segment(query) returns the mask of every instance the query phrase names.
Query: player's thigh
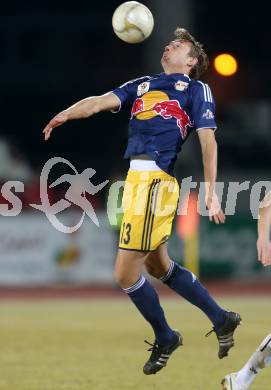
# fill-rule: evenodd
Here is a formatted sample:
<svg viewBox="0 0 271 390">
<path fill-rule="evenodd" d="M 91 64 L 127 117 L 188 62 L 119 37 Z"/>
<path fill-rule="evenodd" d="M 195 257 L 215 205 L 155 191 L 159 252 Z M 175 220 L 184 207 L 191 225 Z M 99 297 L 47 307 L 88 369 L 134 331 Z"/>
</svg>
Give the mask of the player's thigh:
<svg viewBox="0 0 271 390">
<path fill-rule="evenodd" d="M 145 259 L 145 266 L 148 273 L 153 276 L 157 278 L 160 278 L 166 274 L 169 268 L 170 264 L 170 260 L 167 247 L 168 247 L 168 243 L 166 242 L 162 244 L 155 250 L 156 251 L 150 252 L 149 256 Z"/>
</svg>

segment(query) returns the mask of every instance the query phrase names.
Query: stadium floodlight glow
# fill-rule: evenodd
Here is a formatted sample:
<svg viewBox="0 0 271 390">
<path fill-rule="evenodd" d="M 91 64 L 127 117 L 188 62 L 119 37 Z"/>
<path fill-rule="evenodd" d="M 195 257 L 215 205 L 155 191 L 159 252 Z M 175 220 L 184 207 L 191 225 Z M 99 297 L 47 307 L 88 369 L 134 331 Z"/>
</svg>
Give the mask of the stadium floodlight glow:
<svg viewBox="0 0 271 390">
<path fill-rule="evenodd" d="M 234 56 L 230 55 L 232 54 L 223 53 L 216 56 L 214 60 L 214 65 L 215 69 L 220 75 L 225 76 L 230 76 L 234 75 L 237 71 L 238 66 L 237 61 Z"/>
</svg>

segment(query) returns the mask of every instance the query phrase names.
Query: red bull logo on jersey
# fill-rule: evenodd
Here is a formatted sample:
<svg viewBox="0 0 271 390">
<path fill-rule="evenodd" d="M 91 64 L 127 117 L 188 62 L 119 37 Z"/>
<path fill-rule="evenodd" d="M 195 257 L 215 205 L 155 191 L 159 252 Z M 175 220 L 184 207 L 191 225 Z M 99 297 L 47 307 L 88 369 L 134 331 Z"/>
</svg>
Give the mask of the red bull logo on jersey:
<svg viewBox="0 0 271 390">
<path fill-rule="evenodd" d="M 131 114 L 131 119 L 133 116 L 137 117 L 138 115 L 139 114 L 144 112 L 144 102 L 142 98 L 137 98 L 134 102 L 132 107 Z"/>
<path fill-rule="evenodd" d="M 131 118 L 135 117 L 140 120 L 144 120 L 151 119 L 158 115 L 167 120 L 172 118 L 176 119 L 176 123 L 179 128 L 181 133 L 182 139 L 185 139 L 187 135 L 187 126 L 192 127 L 193 125 L 188 114 L 184 111 L 180 105 L 179 101 L 175 100 L 169 100 L 169 97 L 164 92 L 158 91 L 152 91 L 145 94 L 140 98 L 137 98 L 134 102 L 131 112 Z"/>
</svg>

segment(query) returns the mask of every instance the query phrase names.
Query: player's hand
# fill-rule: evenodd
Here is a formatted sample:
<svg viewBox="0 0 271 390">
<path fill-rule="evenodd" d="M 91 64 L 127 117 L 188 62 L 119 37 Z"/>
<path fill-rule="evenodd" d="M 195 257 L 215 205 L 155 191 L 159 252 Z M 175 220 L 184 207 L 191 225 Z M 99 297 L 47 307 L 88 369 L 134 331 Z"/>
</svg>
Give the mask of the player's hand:
<svg viewBox="0 0 271 390">
<path fill-rule="evenodd" d="M 58 114 L 47 124 L 43 131 L 45 141 L 47 141 L 50 137 L 53 130 L 55 128 L 61 125 L 67 121 L 68 119 L 68 115 L 66 112 L 62 112 Z"/>
<path fill-rule="evenodd" d="M 267 239 L 263 239 L 259 238 L 257 241 L 258 260 L 265 266 L 271 265 L 271 242 Z"/>
<path fill-rule="evenodd" d="M 220 203 L 216 194 L 215 193 L 211 196 L 207 196 L 205 200 L 206 201 L 206 205 L 209 211 L 209 219 L 210 221 L 214 221 L 217 224 L 224 223 L 225 221 L 225 215 L 221 207 Z"/>
</svg>

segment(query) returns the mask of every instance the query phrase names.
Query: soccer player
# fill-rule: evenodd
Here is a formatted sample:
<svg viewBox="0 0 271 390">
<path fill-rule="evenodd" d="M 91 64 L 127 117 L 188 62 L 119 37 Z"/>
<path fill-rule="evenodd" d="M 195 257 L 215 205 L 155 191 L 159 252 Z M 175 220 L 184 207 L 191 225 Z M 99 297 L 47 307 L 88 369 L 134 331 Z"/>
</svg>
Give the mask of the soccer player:
<svg viewBox="0 0 271 390">
<path fill-rule="evenodd" d="M 125 184 L 123 200 L 124 215 L 120 235 L 119 248 L 115 265 L 116 278 L 121 287 L 153 329 L 155 339 L 149 350 L 151 354 L 143 369 L 146 375 L 153 374 L 165 367 L 170 356 L 182 343 L 182 335 L 168 324 L 156 291 L 140 272 L 144 264 L 149 274 L 159 279 L 178 294 L 203 311 L 211 321 L 219 343 L 218 358 L 224 358 L 233 344 L 233 333 L 241 321 L 240 315 L 223 309 L 214 300 L 193 274 L 170 259 L 167 250 L 167 242 L 178 203 L 179 191 L 178 183 L 173 174 L 176 158 L 188 136 L 196 129 L 201 146 L 206 188 L 206 204 L 210 212 L 210 219 L 218 224 L 224 222 L 225 217 L 215 192 L 215 186 L 217 170 L 217 144 L 215 138 L 216 123 L 214 118 L 215 104 L 209 85 L 197 80 L 208 67 L 208 58 L 201 44 L 185 29 L 177 28 L 175 32 L 175 39 L 165 46 L 161 61 L 164 72 L 153 76 L 146 76 L 128 82 L 110 92 L 100 96 L 83 99 L 55 116 L 44 129 L 45 140 L 48 140 L 53 129 L 69 120 L 89 117 L 103 110 L 118 111 L 126 106 L 131 108 L 128 145 L 124 157 L 130 159 L 130 167 Z"/>
<path fill-rule="evenodd" d="M 265 367 L 271 364 L 271 332 L 261 343 L 240 371 L 226 375 L 222 382 L 223 390 L 247 390 L 250 386 L 259 372 Z M 258 224 L 258 238 L 257 243 L 258 259 L 265 266 L 271 265 L 271 243 L 270 239 L 271 221 L 271 191 L 261 203 L 260 206 Z"/>
</svg>

